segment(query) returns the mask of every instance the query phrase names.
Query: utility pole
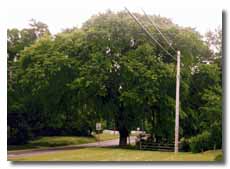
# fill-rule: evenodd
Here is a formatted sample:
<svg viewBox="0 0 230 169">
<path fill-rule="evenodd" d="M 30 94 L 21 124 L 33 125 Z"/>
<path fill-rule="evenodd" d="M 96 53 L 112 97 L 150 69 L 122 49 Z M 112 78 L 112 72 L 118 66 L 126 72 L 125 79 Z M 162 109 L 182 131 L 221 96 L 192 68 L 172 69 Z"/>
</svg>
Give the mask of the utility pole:
<svg viewBox="0 0 230 169">
<path fill-rule="evenodd" d="M 179 103 L 180 91 L 179 93 L 180 87 L 180 52 L 178 49 L 177 54 L 177 68 L 176 83 L 176 102 L 175 111 L 176 109 L 175 118 L 175 141 L 174 152 L 176 153 L 178 152 L 179 138 Z"/>
</svg>

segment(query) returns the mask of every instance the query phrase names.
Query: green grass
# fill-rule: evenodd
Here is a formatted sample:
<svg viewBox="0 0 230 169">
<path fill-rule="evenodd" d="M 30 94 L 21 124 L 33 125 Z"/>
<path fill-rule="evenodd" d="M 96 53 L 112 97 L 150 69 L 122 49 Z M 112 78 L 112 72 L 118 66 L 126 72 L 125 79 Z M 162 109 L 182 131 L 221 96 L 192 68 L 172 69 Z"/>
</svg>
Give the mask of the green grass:
<svg viewBox="0 0 230 169">
<path fill-rule="evenodd" d="M 104 141 L 108 140 L 117 139 L 119 138 L 119 134 L 114 134 L 116 135 L 112 134 L 103 133 L 101 134 L 98 135 L 98 134 L 94 136 L 98 141 L 99 138 L 100 141 Z"/>
<path fill-rule="evenodd" d="M 68 145 L 75 145 L 94 142 L 97 140 L 93 137 L 82 137 L 66 136 L 54 136 L 52 137 L 42 137 L 33 141 L 32 141 L 29 143 L 36 146 L 49 147 L 65 146 Z"/>
<path fill-rule="evenodd" d="M 22 145 L 16 146 L 18 145 L 8 146 L 8 150 L 12 151 L 13 150 L 22 150 L 39 149 L 49 147 L 54 147 L 72 145 L 77 145 L 81 144 L 88 143 L 96 142 L 96 138 L 94 137 L 86 137 L 68 136 L 51 136 L 47 137 L 42 137 L 38 138 L 35 140 L 30 141 L 28 144 Z"/>
<path fill-rule="evenodd" d="M 169 152 L 149 151 L 145 151 L 125 149 L 115 148 L 82 148 L 84 149 L 72 150 L 68 150 L 38 155 L 31 155 L 27 157 L 15 158 L 10 158 L 7 160 L 18 161 L 215 161 L 216 156 L 218 156 L 222 154 L 221 150 L 212 151 L 208 151 L 203 153 L 198 153 L 194 154 L 189 152 L 181 152 L 177 154 L 174 154 L 174 152 Z"/>
<path fill-rule="evenodd" d="M 101 142 L 102 141 L 109 140 L 118 138 L 120 136 L 118 135 L 108 134 L 102 133 L 104 134 L 97 135 L 90 137 L 69 136 L 57 136 L 41 137 L 29 142 L 28 144 L 17 146 L 16 145 L 8 146 L 8 150 L 22 150 L 35 149 L 39 149 L 49 147 L 54 147 L 72 145 L 77 145 L 81 144 L 90 143 L 98 141 L 99 138 Z"/>
</svg>

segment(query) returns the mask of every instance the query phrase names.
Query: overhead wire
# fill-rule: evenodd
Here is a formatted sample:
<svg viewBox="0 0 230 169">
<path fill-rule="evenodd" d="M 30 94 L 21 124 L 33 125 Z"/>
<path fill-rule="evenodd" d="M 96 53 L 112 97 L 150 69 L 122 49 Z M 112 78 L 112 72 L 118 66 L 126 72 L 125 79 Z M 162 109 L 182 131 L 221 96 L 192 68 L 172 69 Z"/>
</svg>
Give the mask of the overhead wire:
<svg viewBox="0 0 230 169">
<path fill-rule="evenodd" d="M 128 13 L 135 21 L 142 29 L 152 41 L 153 41 L 166 53 L 171 57 L 172 57 L 172 59 L 176 61 L 175 57 L 164 48 L 151 34 L 148 29 L 142 22 L 138 20 L 136 16 L 134 15 L 125 7 L 125 9 Z"/>
<path fill-rule="evenodd" d="M 171 43 L 170 42 L 164 35 L 160 30 L 159 26 L 149 17 L 143 9 L 142 10 L 143 12 L 146 17 L 149 21 L 151 25 L 155 26 L 154 27 L 159 33 L 169 46 L 175 53 L 177 51 L 173 48 Z"/>
</svg>

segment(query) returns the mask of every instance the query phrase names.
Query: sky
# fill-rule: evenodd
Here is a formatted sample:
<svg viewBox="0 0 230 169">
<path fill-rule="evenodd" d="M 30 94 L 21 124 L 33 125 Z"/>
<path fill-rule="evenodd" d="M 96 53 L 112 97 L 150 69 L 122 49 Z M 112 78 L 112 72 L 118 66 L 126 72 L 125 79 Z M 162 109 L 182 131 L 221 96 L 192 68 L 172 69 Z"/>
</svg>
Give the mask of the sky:
<svg viewBox="0 0 230 169">
<path fill-rule="evenodd" d="M 83 23 L 93 15 L 100 12 L 104 12 L 109 9 L 113 11 L 117 11 L 124 10 L 125 6 L 133 12 L 137 12 L 142 13 L 142 8 L 149 14 L 153 14 L 163 16 L 172 19 L 173 22 L 181 26 L 190 27 L 194 28 L 202 34 L 210 30 L 213 30 L 218 27 L 222 25 L 222 12 L 220 9 L 210 8 L 161 8 L 154 8 L 154 5 L 150 5 L 149 3 L 140 3 L 136 4 L 131 1 L 126 1 L 126 3 L 115 3 L 115 1 L 108 1 L 108 3 L 89 3 L 94 1 L 83 0 L 80 4 L 68 8 L 59 6 L 57 7 L 47 7 L 45 8 L 40 6 L 36 7 L 28 7 L 24 8 L 20 7 L 19 8 L 15 7 L 10 9 L 8 14 L 7 27 L 10 28 L 17 28 L 21 29 L 27 27 L 30 19 L 34 19 L 38 21 L 42 21 L 48 25 L 51 33 L 55 34 L 61 31 L 66 28 L 70 28 L 74 26 L 80 27 Z M 96 1 L 99 2 L 100 0 Z"/>
</svg>

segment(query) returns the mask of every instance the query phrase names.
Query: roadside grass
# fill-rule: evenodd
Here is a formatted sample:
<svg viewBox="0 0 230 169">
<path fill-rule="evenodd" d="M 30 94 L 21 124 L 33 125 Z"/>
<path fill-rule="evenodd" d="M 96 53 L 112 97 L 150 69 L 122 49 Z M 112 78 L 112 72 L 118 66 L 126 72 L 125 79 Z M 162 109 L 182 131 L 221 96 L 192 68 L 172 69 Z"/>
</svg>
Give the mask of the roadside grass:
<svg viewBox="0 0 230 169">
<path fill-rule="evenodd" d="M 117 139 L 119 138 L 119 134 L 114 134 L 103 133 L 95 135 L 94 136 L 96 139 L 97 140 L 103 141 Z"/>
<path fill-rule="evenodd" d="M 8 148 L 9 151 L 23 150 L 27 150 L 40 149 L 50 147 L 56 147 L 61 146 L 76 145 L 90 143 L 97 142 L 98 140 L 103 141 L 115 139 L 119 138 L 119 136 L 117 133 L 116 135 L 112 134 L 103 133 L 101 134 L 94 135 L 90 137 L 68 136 L 47 136 L 41 137 L 31 141 L 27 144 L 23 145 L 9 145 Z"/>
<path fill-rule="evenodd" d="M 222 150 L 211 151 L 207 151 L 202 153 L 180 152 L 177 155 L 173 152 L 146 151 L 116 148 L 85 148 L 81 149 L 75 150 L 70 150 L 51 152 L 45 154 L 35 155 L 31 155 L 27 157 L 11 158 L 7 159 L 9 160 L 14 161 L 215 161 L 216 157 L 222 155 Z"/>
<path fill-rule="evenodd" d="M 53 136 L 51 137 L 42 137 L 38 139 L 32 141 L 29 143 L 35 146 L 48 147 L 66 146 L 67 145 L 75 145 L 94 142 L 97 140 L 93 137 L 82 137 L 66 136 Z"/>
</svg>

